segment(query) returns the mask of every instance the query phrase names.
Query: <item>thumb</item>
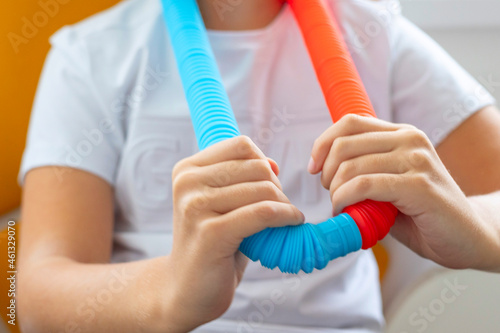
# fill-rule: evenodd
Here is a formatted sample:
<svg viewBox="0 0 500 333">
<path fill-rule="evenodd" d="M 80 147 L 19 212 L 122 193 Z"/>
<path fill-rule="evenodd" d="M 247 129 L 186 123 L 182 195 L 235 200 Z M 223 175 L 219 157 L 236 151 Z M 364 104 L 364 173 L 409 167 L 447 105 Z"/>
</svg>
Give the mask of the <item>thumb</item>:
<svg viewBox="0 0 500 333">
<path fill-rule="evenodd" d="M 390 233 L 394 238 L 416 253 L 420 255 L 420 243 L 419 230 L 411 217 L 399 212 L 399 214 L 397 215 L 395 224 L 391 227 Z"/>
</svg>

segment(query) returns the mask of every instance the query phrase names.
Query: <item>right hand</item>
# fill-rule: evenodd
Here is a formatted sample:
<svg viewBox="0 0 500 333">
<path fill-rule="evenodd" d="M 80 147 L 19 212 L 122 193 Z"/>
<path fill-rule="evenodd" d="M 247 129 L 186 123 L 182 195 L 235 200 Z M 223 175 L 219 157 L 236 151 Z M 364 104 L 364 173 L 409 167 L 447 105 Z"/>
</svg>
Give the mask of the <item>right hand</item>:
<svg viewBox="0 0 500 333">
<path fill-rule="evenodd" d="M 170 293 L 170 301 L 176 314 L 177 326 L 189 330 L 219 317 L 228 309 L 232 301 L 235 290 L 241 279 L 248 260 L 238 249 L 243 239 L 269 227 L 279 227 L 304 223 L 304 216 L 288 199 L 284 194 L 277 176 L 277 165 L 266 157 L 248 137 L 240 136 L 219 143 L 177 163 L 173 171 L 174 234 L 173 247 L 170 257 L 171 280 L 167 287 Z"/>
</svg>

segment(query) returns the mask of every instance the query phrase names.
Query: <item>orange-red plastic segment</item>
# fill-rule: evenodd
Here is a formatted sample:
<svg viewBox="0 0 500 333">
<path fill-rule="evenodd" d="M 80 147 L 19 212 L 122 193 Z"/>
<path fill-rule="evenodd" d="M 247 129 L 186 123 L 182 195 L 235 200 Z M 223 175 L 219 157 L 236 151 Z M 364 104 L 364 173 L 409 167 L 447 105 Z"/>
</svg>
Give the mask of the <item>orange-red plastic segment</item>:
<svg viewBox="0 0 500 333">
<path fill-rule="evenodd" d="M 323 0 L 288 0 L 300 27 L 315 70 L 326 100 L 333 121 L 337 123 L 345 114 L 353 113 L 364 116 L 376 117 L 374 110 L 341 33 L 337 23 L 328 10 L 325 10 L 326 6 Z"/>
<path fill-rule="evenodd" d="M 365 116 L 377 117 L 343 38 L 339 26 L 330 13 L 324 0 L 288 0 L 301 30 L 329 109 L 332 120 L 336 122 L 349 113 Z M 391 203 L 367 200 L 345 208 L 343 212 L 348 213 L 356 223 L 360 231 L 362 239 L 362 249 L 368 249 L 375 245 L 377 241 L 385 237 L 394 223 L 398 211 Z"/>
</svg>

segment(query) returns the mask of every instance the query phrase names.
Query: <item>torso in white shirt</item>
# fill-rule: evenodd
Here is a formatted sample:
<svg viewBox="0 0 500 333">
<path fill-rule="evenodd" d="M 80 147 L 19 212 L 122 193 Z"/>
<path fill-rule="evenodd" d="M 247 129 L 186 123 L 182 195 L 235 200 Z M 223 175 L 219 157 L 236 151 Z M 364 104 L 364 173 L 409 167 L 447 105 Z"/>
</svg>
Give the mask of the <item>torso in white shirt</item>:
<svg viewBox="0 0 500 333">
<path fill-rule="evenodd" d="M 48 61 L 37 100 L 20 177 L 32 167 L 58 162 L 95 173 L 115 185 L 116 209 L 113 262 L 122 262 L 169 254 L 172 244 L 172 204 L 171 171 L 176 162 L 198 151 L 175 61 L 157 0 L 129 0 L 72 28 L 64 29 L 51 40 L 56 50 Z M 328 191 L 321 187 L 319 176 L 310 176 L 306 170 L 313 142 L 332 123 L 301 36 L 290 10 L 287 6 L 269 26 L 261 30 L 237 32 L 209 31 L 209 38 L 242 133 L 251 137 L 266 154 L 278 162 L 281 171 L 279 177 L 286 195 L 305 215 L 308 222 L 321 222 L 332 216 Z M 310 274 L 288 275 L 266 269 L 258 263 L 250 263 L 229 310 L 220 319 L 199 328 L 199 332 L 341 332 L 379 332 L 383 324 L 377 268 L 371 251 L 361 251 L 333 261 L 323 270 Z M 377 5 L 362 0 L 342 1 L 328 0 L 329 5 L 341 22 L 346 40 L 379 118 L 392 121 L 405 121 L 420 125 L 431 136 L 434 129 L 439 129 L 441 134 L 449 132 L 459 121 L 447 122 L 414 103 L 408 103 L 403 84 L 414 84 L 409 72 L 407 82 L 401 81 L 401 90 L 394 86 L 393 68 L 395 57 L 390 45 L 405 41 L 389 28 L 396 15 L 397 2 L 387 1 Z M 61 77 L 72 80 L 66 73 L 72 57 L 81 57 L 79 65 L 98 99 L 87 99 L 102 110 L 101 114 L 69 94 L 62 94 L 57 101 L 50 95 L 68 85 Z M 475 86 L 475 81 L 454 67 L 444 69 L 446 79 L 464 78 L 463 86 L 453 87 L 448 94 L 419 93 L 431 95 L 425 102 L 430 110 L 447 98 L 459 98 Z M 78 145 L 87 138 L 79 134 L 83 129 L 92 132 L 107 120 L 114 125 L 110 131 L 102 131 L 104 142 L 94 145 L 92 153 L 80 159 L 78 165 L 70 165 L 71 154 L 78 154 Z M 71 108 L 75 122 L 61 120 L 60 109 Z M 433 63 L 427 64 L 428 56 L 421 61 L 432 70 L 439 67 Z M 433 46 L 429 52 L 441 56 L 442 51 Z M 486 104 L 492 101 L 485 97 L 480 102 Z M 424 81 L 415 91 L 426 88 Z M 50 142 L 67 142 L 59 146 Z M 380 31 L 371 30 L 375 24 Z M 431 138 L 435 144 L 439 138 Z"/>
</svg>

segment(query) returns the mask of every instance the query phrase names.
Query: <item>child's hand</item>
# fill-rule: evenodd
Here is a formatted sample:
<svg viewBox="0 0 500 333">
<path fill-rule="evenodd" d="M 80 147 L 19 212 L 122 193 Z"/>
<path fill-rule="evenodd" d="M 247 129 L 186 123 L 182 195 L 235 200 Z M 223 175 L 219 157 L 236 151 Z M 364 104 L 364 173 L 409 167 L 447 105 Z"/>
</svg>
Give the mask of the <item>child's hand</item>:
<svg viewBox="0 0 500 333">
<path fill-rule="evenodd" d="M 267 159 L 249 138 L 241 136 L 219 143 L 193 156 L 178 162 L 173 171 L 174 233 L 173 249 L 170 258 L 171 269 L 174 274 L 168 286 L 171 302 L 178 315 L 178 320 L 186 331 L 218 317 L 224 313 L 232 302 L 234 291 L 242 277 L 248 259 L 237 250 L 243 239 L 269 227 L 278 227 L 293 224 L 301 224 L 304 220 L 304 216 L 296 207 L 292 205 L 283 193 L 277 176 L 278 170 L 275 162 Z"/>
<path fill-rule="evenodd" d="M 391 202 L 399 209 L 400 213 L 392 230 L 393 235 L 417 253 L 448 267 L 458 268 L 473 267 L 482 243 L 487 243 L 491 236 L 483 224 L 466 197 L 442 163 L 431 143 L 423 132 L 410 125 L 394 124 L 371 118 L 348 115 L 324 132 L 316 141 L 313 148 L 309 170 L 313 175 L 322 171 L 321 180 L 324 187 L 329 190 L 335 215 L 341 212 L 345 207 L 367 199 Z"/>
</svg>

